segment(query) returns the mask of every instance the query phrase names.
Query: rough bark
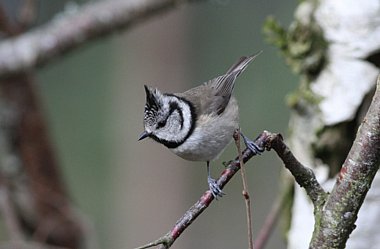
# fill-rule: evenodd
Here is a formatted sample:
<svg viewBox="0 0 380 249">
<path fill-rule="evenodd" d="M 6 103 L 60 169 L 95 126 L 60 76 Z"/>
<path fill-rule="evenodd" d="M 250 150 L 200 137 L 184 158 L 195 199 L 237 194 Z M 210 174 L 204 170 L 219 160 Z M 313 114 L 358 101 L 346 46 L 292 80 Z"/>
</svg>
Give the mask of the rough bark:
<svg viewBox="0 0 380 249">
<path fill-rule="evenodd" d="M 289 234 L 289 248 L 308 248 L 314 227 L 314 239 L 322 235 L 317 231 L 325 231 L 320 226 L 325 223 L 326 208 L 329 212 L 348 201 L 347 196 L 342 195 L 338 197 L 343 186 L 352 181 L 357 184 L 363 183 L 362 190 L 369 188 L 373 172 L 367 175 L 365 181 L 348 177 L 343 182 L 339 181 L 342 170 L 347 169 L 347 157 L 359 126 L 367 110 L 373 95 L 373 91 L 379 71 L 379 56 L 377 52 L 380 48 L 378 41 L 380 36 L 380 23 L 378 18 L 380 11 L 379 3 L 375 0 L 359 1 L 337 1 L 324 0 L 320 1 L 305 1 L 300 4 L 295 13 L 295 20 L 286 31 L 277 22 L 271 19 L 267 22 L 266 31 L 271 42 L 279 47 L 288 64 L 293 71 L 301 76 L 300 88 L 287 99 L 292 111 L 290 122 L 291 133 L 288 139 L 291 149 L 301 162 L 312 167 L 326 191 L 333 191 L 334 197 L 328 200 L 321 213 L 313 213 L 313 207 L 303 191 L 296 187 L 292 215 L 292 222 Z M 371 195 L 372 189 L 368 194 L 373 197 L 366 199 L 360 216 L 356 223 L 361 224 L 363 219 L 369 221 L 365 217 L 372 217 L 371 224 L 358 225 L 347 244 L 347 248 L 377 248 L 378 243 L 367 243 L 376 240 L 380 222 L 378 212 L 365 203 L 378 200 L 375 193 Z M 355 205 L 361 205 L 363 194 L 359 199 L 349 198 Z M 336 248 L 332 245 L 323 246 L 312 243 L 312 247 L 319 248 Z M 347 216 L 352 216 L 356 218 L 357 214 L 342 208 L 347 211 Z M 352 224 L 345 224 L 349 227 L 345 234 L 351 234 L 348 230 L 353 229 Z M 333 190 L 335 178 L 338 173 L 338 181 Z"/>
</svg>

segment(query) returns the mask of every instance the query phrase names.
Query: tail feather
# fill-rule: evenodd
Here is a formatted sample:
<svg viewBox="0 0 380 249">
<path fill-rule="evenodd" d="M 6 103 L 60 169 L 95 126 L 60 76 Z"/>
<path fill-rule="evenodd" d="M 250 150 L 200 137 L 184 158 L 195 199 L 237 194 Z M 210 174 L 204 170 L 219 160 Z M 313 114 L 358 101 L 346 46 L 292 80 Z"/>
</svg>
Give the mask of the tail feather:
<svg viewBox="0 0 380 249">
<path fill-rule="evenodd" d="M 262 51 L 259 51 L 259 52 L 251 56 L 244 56 L 239 59 L 234 65 L 230 67 L 226 74 L 220 76 L 212 80 L 212 84 L 214 85 L 215 93 L 215 95 L 220 96 L 227 96 L 229 97 L 231 95 L 234 88 L 236 78 L 244 71 L 247 67 L 258 55 L 262 53 Z"/>
<path fill-rule="evenodd" d="M 242 72 L 245 70 L 245 69 L 250 63 L 253 60 L 260 54 L 263 52 L 261 51 L 257 52 L 257 53 L 250 56 L 244 56 L 242 57 L 234 64 L 227 70 L 226 74 L 230 74 L 233 72 L 239 71 L 237 76 Z"/>
</svg>

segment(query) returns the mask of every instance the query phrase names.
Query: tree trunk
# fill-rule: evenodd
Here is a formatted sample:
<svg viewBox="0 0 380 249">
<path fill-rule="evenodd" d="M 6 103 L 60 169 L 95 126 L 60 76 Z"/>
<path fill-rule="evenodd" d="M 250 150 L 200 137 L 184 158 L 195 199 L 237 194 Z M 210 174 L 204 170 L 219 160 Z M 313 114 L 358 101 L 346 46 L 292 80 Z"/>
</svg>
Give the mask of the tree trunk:
<svg viewBox="0 0 380 249">
<path fill-rule="evenodd" d="M 295 20 L 287 31 L 283 30 L 273 19 L 267 22 L 266 30 L 272 42 L 279 46 L 292 70 L 301 76 L 301 82 L 298 91 L 292 94 L 288 100 L 292 110 L 290 121 L 290 134 L 288 141 L 293 152 L 300 161 L 313 169 L 326 191 L 331 191 L 335 181 L 336 176 L 345 160 L 350 149 L 358 128 L 363 119 L 373 95 L 376 78 L 379 73 L 378 64 L 380 60 L 380 56 L 377 52 L 380 48 L 380 4 L 378 0 L 352 1 L 323 0 L 318 2 L 314 1 L 305 1 L 300 4 L 295 13 Z M 379 201 L 380 185 L 380 177 L 375 177 L 372 187 L 365 200 L 356 223 L 356 227 L 347 243 L 347 248 L 378 248 L 380 241 L 378 234 L 380 227 L 380 211 L 371 204 Z M 313 206 L 303 190 L 296 186 L 291 217 L 291 226 L 288 236 L 288 248 L 308 248 L 314 229 L 314 236 L 318 236 L 318 224 L 313 224 L 318 220 L 317 213 L 313 211 Z M 320 245 L 312 243 L 309 248 L 336 248 L 326 243 Z"/>
</svg>

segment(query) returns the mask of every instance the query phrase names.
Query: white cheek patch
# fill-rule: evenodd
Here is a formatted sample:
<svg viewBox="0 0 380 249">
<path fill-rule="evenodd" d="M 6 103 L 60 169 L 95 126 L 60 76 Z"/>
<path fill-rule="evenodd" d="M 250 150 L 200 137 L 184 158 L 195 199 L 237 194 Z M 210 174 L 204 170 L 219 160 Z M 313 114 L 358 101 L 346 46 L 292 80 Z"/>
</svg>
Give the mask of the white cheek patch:
<svg viewBox="0 0 380 249">
<path fill-rule="evenodd" d="M 157 131 L 156 136 L 160 139 L 165 140 L 169 142 L 180 142 L 184 140 L 188 135 L 192 127 L 192 114 L 191 109 L 188 103 L 174 96 L 165 96 L 163 100 L 163 109 L 172 112 L 168 118 L 166 126 L 162 129 Z"/>
<path fill-rule="evenodd" d="M 179 107 L 181 111 L 182 109 L 182 114 L 183 122 L 182 127 L 178 136 L 182 138 L 180 140 L 185 138 L 188 134 L 190 132 L 193 120 L 192 113 L 190 107 L 187 103 L 183 101 L 179 101 Z"/>
</svg>

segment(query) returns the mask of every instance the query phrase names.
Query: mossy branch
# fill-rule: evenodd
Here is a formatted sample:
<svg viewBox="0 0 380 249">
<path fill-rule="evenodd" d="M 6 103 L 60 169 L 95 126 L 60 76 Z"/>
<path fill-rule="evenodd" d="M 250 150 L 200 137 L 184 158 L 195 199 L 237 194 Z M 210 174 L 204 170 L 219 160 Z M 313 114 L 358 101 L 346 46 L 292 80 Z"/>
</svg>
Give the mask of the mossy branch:
<svg viewBox="0 0 380 249">
<path fill-rule="evenodd" d="M 358 213 L 380 165 L 380 75 L 377 82 L 377 88 L 371 104 L 367 113 L 360 126 L 355 140 L 337 178 L 333 189 L 320 213 L 316 214 L 317 218 L 312 240 L 310 244 L 310 248 L 344 248 L 349 236 L 354 229 Z"/>
</svg>

